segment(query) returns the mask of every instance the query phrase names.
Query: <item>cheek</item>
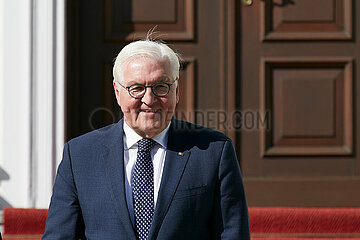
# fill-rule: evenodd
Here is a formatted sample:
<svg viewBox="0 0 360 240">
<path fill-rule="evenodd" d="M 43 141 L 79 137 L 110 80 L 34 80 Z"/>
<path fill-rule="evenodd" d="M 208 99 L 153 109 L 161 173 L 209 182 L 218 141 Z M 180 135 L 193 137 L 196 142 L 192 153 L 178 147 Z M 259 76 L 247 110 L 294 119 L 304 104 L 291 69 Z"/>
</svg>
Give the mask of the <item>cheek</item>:
<svg viewBox="0 0 360 240">
<path fill-rule="evenodd" d="M 134 101 L 133 99 L 129 99 L 126 97 L 124 97 L 120 99 L 120 103 L 119 104 L 123 113 L 126 114 L 124 113 L 138 112 L 134 110 L 136 110 L 138 109 L 139 103 L 138 101 Z"/>
<path fill-rule="evenodd" d="M 163 101 L 161 101 L 161 103 L 162 109 L 171 110 L 173 108 L 174 104 L 174 103 L 173 99 L 167 99 Z"/>
<path fill-rule="evenodd" d="M 171 109 L 175 109 L 176 105 L 178 101 L 178 99 L 176 95 L 175 97 L 170 100 L 168 104 L 170 110 Z"/>
<path fill-rule="evenodd" d="M 162 103 L 164 107 L 165 108 L 171 110 L 169 109 L 174 109 L 178 101 L 178 97 L 176 93 L 174 92 L 168 97 L 169 98 L 163 99 Z"/>
</svg>

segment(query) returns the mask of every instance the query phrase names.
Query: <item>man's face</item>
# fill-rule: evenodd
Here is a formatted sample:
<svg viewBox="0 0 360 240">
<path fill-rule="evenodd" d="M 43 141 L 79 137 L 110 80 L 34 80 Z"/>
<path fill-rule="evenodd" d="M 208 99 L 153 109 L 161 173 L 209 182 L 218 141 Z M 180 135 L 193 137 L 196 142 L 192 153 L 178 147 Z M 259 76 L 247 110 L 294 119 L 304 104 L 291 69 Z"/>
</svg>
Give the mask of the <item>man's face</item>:
<svg viewBox="0 0 360 240">
<path fill-rule="evenodd" d="M 118 104 L 121 108 L 124 115 L 124 119 L 129 126 L 142 137 L 150 138 L 158 134 L 165 129 L 171 120 L 177 103 L 179 99 L 178 88 L 175 84 L 171 85 L 169 93 L 163 97 L 157 97 L 152 93 L 151 88 L 147 88 L 144 97 L 137 99 L 131 97 L 126 89 L 118 85 L 114 82 L 114 88 Z M 121 84 L 126 87 L 135 84 L 142 84 L 148 86 L 160 82 L 172 83 L 174 80 L 171 76 L 171 72 L 170 63 L 167 61 L 159 61 L 149 57 L 137 57 L 130 60 L 124 64 L 123 79 Z"/>
</svg>

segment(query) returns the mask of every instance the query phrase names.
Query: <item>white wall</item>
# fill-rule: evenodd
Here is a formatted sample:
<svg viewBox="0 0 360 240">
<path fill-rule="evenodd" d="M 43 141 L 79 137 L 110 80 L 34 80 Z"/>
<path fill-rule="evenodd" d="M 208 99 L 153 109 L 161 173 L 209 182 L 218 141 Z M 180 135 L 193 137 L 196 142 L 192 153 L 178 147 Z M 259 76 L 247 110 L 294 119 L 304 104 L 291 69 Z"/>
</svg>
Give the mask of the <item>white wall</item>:
<svg viewBox="0 0 360 240">
<path fill-rule="evenodd" d="M 0 0 L 0 106 L 0 179 L 10 177 L 0 182 L 0 207 L 8 203 L 14 207 L 29 207 L 48 208 L 56 168 L 61 156 L 61 151 L 64 141 L 64 0 Z"/>
</svg>

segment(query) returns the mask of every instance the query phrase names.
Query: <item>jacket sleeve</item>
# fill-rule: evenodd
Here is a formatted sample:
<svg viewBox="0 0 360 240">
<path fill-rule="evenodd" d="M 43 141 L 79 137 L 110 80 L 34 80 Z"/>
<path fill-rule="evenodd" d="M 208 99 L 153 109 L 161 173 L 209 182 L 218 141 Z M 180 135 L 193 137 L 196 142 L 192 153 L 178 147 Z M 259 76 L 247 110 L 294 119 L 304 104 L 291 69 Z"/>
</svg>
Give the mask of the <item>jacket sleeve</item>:
<svg viewBox="0 0 360 240">
<path fill-rule="evenodd" d="M 76 185 L 75 185 L 71 163 L 70 148 L 67 142 L 64 147 L 63 158 L 58 168 L 49 209 L 48 216 L 46 221 L 45 232 L 42 238 L 43 240 L 49 239 L 53 240 L 58 239 L 84 239 L 84 225 L 80 207 L 78 202 Z"/>
<path fill-rule="evenodd" d="M 214 233 L 213 235 L 215 239 L 238 240 L 250 240 L 250 235 L 248 213 L 243 183 L 239 165 L 237 159 L 231 140 L 229 139 L 224 144 L 219 166 L 218 187 L 217 196 L 215 196 L 215 204 L 213 226 Z"/>
</svg>

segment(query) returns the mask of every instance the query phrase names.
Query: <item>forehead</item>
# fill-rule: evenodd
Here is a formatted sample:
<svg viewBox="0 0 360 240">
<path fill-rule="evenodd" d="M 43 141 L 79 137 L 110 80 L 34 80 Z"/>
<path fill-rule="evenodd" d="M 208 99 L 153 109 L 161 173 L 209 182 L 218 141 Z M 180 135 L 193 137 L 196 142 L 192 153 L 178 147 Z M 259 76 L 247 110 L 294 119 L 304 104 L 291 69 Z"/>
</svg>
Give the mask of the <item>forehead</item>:
<svg viewBox="0 0 360 240">
<path fill-rule="evenodd" d="M 145 80 L 147 81 L 156 80 L 159 78 L 170 78 L 171 74 L 171 69 L 170 62 L 166 60 L 160 60 L 145 56 L 139 56 L 134 58 L 133 58 L 128 61 L 123 65 L 124 69 L 123 73 L 124 81 L 130 81 Z"/>
</svg>

